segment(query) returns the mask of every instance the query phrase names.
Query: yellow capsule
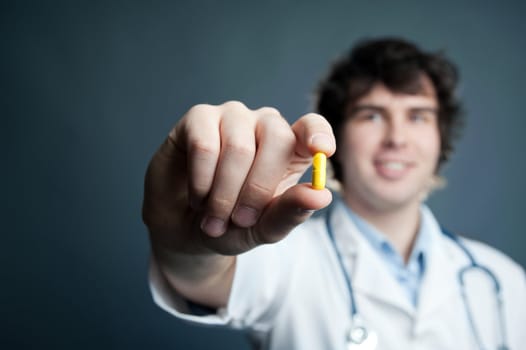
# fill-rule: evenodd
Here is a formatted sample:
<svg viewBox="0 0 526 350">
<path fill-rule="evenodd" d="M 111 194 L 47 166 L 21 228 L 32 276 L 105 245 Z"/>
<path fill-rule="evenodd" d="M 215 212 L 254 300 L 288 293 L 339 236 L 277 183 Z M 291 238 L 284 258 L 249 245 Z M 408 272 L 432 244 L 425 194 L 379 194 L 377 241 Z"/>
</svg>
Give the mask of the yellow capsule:
<svg viewBox="0 0 526 350">
<path fill-rule="evenodd" d="M 325 188 L 326 180 L 326 162 L 327 158 L 325 154 L 321 152 L 317 152 L 313 157 L 312 170 L 312 188 L 320 190 Z"/>
</svg>

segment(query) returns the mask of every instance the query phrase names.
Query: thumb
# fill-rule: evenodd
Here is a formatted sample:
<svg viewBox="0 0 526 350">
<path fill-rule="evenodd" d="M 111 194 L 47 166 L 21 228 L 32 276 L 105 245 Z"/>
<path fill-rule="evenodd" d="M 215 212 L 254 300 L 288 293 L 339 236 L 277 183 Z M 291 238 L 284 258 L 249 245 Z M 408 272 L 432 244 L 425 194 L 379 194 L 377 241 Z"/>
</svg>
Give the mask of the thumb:
<svg viewBox="0 0 526 350">
<path fill-rule="evenodd" d="M 316 211 L 329 205 L 332 200 L 332 195 L 328 189 L 318 190 L 313 189 L 310 184 L 299 184 L 286 189 L 283 193 L 272 200 L 253 229 L 253 237 L 259 244 L 276 242 L 284 238 L 294 228 L 305 221 Z M 312 155 L 317 152 L 323 152 L 329 157 L 335 152 L 336 146 L 335 138 L 331 127 L 327 120 L 318 114 L 310 113 L 298 119 L 291 127 L 296 136 L 295 159 L 290 164 L 298 168 L 288 169 L 293 173 L 302 174 L 311 163 Z"/>
<path fill-rule="evenodd" d="M 289 175 L 277 190 L 276 193 L 282 193 L 293 184 L 296 184 L 301 177 L 311 164 L 313 155 L 317 152 L 324 152 L 328 158 L 336 151 L 336 141 L 331 127 L 327 120 L 319 114 L 309 113 L 296 121 L 291 127 L 295 135 L 296 141 L 293 155 L 289 163 L 287 171 Z"/>
<path fill-rule="evenodd" d="M 327 206 L 332 202 L 332 195 L 330 191 L 326 189 L 320 190 L 313 189 L 310 184 L 297 184 L 290 188 L 281 195 L 274 198 L 272 202 L 268 205 L 257 224 L 253 228 L 253 236 L 258 244 L 273 243 L 282 239 L 297 226 L 307 220 L 314 212 Z"/>
</svg>

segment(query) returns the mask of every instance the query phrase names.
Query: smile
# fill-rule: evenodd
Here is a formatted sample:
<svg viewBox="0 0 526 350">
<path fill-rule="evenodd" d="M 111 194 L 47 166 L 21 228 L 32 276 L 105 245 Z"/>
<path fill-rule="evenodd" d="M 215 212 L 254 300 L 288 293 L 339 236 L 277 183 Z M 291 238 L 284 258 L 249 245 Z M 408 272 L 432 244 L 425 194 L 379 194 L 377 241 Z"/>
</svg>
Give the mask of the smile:
<svg viewBox="0 0 526 350">
<path fill-rule="evenodd" d="M 402 170 L 406 168 L 407 166 L 407 164 L 400 162 L 391 161 L 387 162 L 381 162 L 380 165 L 390 170 Z"/>
<path fill-rule="evenodd" d="M 374 165 L 378 175 L 379 175 L 383 178 L 390 180 L 397 180 L 402 178 L 405 176 L 412 166 L 412 164 L 408 162 L 404 161 L 392 160 L 386 160 L 384 161 L 375 161 Z"/>
</svg>

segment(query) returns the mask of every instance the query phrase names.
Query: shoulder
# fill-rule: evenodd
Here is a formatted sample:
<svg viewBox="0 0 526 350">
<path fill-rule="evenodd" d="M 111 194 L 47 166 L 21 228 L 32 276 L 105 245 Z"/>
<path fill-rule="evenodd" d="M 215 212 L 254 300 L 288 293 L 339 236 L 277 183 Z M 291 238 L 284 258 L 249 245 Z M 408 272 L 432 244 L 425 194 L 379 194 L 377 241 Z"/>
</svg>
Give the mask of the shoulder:
<svg viewBox="0 0 526 350">
<path fill-rule="evenodd" d="M 475 240 L 462 237 L 462 240 L 471 251 L 480 259 L 485 263 L 502 265 L 504 268 L 508 268 L 515 271 L 523 273 L 523 270 L 521 266 L 511 258 L 504 253 L 497 249 L 485 243 Z"/>
<path fill-rule="evenodd" d="M 472 253 L 479 264 L 486 266 L 492 270 L 499 278 L 508 281 L 513 284 L 523 285 L 521 286 L 526 289 L 526 275 L 524 270 L 521 265 L 505 254 L 497 249 L 485 243 L 471 239 L 463 238 L 461 239 Z"/>
<path fill-rule="evenodd" d="M 463 239 L 466 245 L 471 252 L 478 263 L 492 272 L 500 285 L 502 298 L 508 331 L 508 338 L 512 349 L 522 347 L 526 339 L 523 330 L 523 326 L 526 320 L 526 275 L 523 268 L 509 257 L 500 251 L 484 243 L 468 239 Z"/>
</svg>

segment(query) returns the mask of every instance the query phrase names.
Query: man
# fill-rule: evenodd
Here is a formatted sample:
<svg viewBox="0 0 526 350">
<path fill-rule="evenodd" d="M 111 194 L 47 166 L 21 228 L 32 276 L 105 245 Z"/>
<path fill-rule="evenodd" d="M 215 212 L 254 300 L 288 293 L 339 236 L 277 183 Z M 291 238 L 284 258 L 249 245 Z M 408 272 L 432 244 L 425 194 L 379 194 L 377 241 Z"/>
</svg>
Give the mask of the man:
<svg viewBox="0 0 526 350">
<path fill-rule="evenodd" d="M 179 121 L 150 163 L 146 177 L 143 216 L 150 233 L 152 246 L 151 287 L 156 303 L 174 315 L 192 321 L 247 329 L 257 349 L 342 349 L 358 346 L 383 349 L 423 349 L 520 348 L 526 339 L 520 330 L 526 322 L 526 286 L 523 269 L 502 254 L 480 243 L 457 238 L 444 233 L 423 201 L 436 183 L 438 171 L 452 149 L 452 141 L 460 124 L 460 106 L 454 95 L 457 78 L 455 67 L 443 56 L 427 53 L 400 38 L 364 41 L 334 65 L 327 78 L 319 86 L 317 106 L 320 114 L 307 114 L 290 126 L 273 107 L 251 110 L 238 101 L 216 106 L 196 105 Z M 307 184 L 297 184 L 316 151 L 330 155 L 336 177 L 343 186 L 342 196 L 325 217 L 308 220 L 314 211 L 327 206 L 333 198 L 328 190 L 314 190 Z M 461 270 L 470 264 L 470 256 L 497 276 L 504 305 L 499 308 L 492 278 L 478 269 L 470 269 L 459 278 Z"/>
</svg>

